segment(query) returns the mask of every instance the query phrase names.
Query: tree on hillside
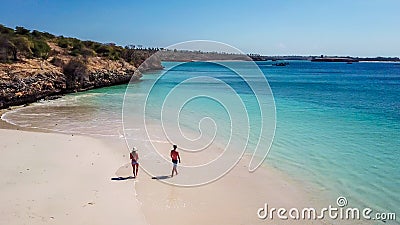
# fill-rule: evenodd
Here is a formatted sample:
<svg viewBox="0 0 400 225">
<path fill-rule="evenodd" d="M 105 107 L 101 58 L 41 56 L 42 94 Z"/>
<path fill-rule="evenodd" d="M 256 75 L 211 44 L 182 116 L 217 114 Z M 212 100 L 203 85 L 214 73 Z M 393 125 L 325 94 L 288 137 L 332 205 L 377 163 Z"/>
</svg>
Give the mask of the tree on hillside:
<svg viewBox="0 0 400 225">
<path fill-rule="evenodd" d="M 41 39 L 35 39 L 31 42 L 33 42 L 33 49 L 32 47 L 33 56 L 38 58 L 47 59 L 49 55 L 51 49 L 47 42 Z"/>
<path fill-rule="evenodd" d="M 29 34 L 30 32 L 31 31 L 23 27 L 17 26 L 16 25 L 15 32 L 16 34 L 25 35 Z"/>
<path fill-rule="evenodd" d="M 0 61 L 8 61 L 9 56 L 10 54 L 10 50 L 11 44 L 7 38 L 5 36 L 1 35 L 0 36 Z"/>
<path fill-rule="evenodd" d="M 52 53 L 57 54 L 68 54 L 68 55 L 85 59 L 89 57 L 100 57 L 112 60 L 120 60 L 121 58 L 133 65 L 138 66 L 148 57 L 154 52 L 158 50 L 158 48 L 144 48 L 143 45 L 129 45 L 124 48 L 113 43 L 104 44 L 93 41 L 82 41 L 76 38 L 59 36 L 57 37 L 49 33 L 36 30 L 31 31 L 21 26 L 18 26 L 12 29 L 0 24 L 0 60 L 5 61 L 16 61 L 22 58 L 34 58 L 47 59 Z M 63 51 L 53 50 L 48 46 L 54 43 L 63 49 Z"/>
<path fill-rule="evenodd" d="M 22 56 L 29 57 L 31 57 L 33 53 L 32 50 L 33 46 L 32 42 L 29 41 L 27 37 L 19 36 L 18 36 L 11 39 L 10 40 L 12 44 L 13 59 L 14 61 L 18 60 L 18 54 Z"/>
<path fill-rule="evenodd" d="M 14 30 L 10 28 L 6 27 L 5 26 L 0 24 L 0 33 L 3 34 L 10 34 L 14 33 Z"/>
<path fill-rule="evenodd" d="M 126 46 L 122 54 L 123 59 L 128 62 L 132 62 L 134 60 L 135 56 L 135 49 L 133 48 L 129 48 L 131 47 Z"/>
<path fill-rule="evenodd" d="M 34 29 L 31 33 L 33 37 L 41 39 L 50 39 L 55 38 L 55 36 L 47 32 L 42 32 L 35 30 Z"/>
<path fill-rule="evenodd" d="M 11 58 L 14 62 L 20 59 L 20 57 L 24 57 L 29 58 L 33 57 L 45 59 L 48 57 L 51 49 L 50 47 L 44 39 L 36 38 L 26 35 L 4 34 L 0 34 L 1 39 L 0 44 L 1 60 L 6 61 Z M 25 33 L 25 31 L 21 31 L 19 32 Z"/>
</svg>

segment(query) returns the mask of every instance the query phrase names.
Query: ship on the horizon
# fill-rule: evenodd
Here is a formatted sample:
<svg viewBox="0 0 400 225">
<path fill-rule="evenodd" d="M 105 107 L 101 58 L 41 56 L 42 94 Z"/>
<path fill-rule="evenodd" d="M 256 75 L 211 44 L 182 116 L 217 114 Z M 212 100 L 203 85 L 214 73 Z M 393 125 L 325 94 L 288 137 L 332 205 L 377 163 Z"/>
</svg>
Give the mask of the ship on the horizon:
<svg viewBox="0 0 400 225">
<path fill-rule="evenodd" d="M 320 57 L 312 58 L 311 61 L 314 62 L 344 62 L 348 63 L 359 62 L 359 60 L 353 58 L 347 57 L 326 57 L 322 56 Z"/>
</svg>

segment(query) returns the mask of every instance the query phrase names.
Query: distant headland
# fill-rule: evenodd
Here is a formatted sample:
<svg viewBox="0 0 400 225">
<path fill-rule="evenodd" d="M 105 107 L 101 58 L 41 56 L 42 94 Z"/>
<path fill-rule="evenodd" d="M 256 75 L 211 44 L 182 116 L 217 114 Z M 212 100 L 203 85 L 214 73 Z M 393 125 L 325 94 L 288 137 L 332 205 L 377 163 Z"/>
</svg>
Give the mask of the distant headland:
<svg viewBox="0 0 400 225">
<path fill-rule="evenodd" d="M 340 56 L 326 56 L 322 55 L 318 56 L 267 56 L 256 54 L 249 54 L 247 55 L 255 61 L 267 61 L 272 60 L 270 61 L 285 60 L 306 60 L 316 62 L 370 62 L 400 62 L 400 58 L 398 57 L 362 57 Z"/>
</svg>

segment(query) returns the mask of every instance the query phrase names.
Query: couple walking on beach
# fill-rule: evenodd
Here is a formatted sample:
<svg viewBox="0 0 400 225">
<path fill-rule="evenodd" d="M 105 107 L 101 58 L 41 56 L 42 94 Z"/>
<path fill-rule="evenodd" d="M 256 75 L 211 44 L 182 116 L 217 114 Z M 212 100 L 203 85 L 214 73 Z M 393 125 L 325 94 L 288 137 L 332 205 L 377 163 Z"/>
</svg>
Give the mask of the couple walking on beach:
<svg viewBox="0 0 400 225">
<path fill-rule="evenodd" d="M 173 149 L 171 150 L 170 155 L 173 165 L 171 176 L 172 178 L 174 175 L 174 171 L 176 175 L 178 175 L 177 168 L 178 163 L 182 162 L 181 161 L 179 153 L 177 150 L 177 145 L 173 145 Z M 135 147 L 134 146 L 130 154 L 131 163 L 133 170 L 133 178 L 136 178 L 138 173 L 139 163 L 138 164 L 139 156 L 137 152 L 137 148 Z"/>
</svg>

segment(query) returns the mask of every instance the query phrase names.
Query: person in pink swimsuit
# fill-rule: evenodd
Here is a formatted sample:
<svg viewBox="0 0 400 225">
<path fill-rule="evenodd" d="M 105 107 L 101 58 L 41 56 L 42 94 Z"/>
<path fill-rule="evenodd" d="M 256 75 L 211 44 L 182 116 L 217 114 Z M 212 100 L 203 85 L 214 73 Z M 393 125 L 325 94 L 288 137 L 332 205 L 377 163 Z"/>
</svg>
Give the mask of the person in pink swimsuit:
<svg viewBox="0 0 400 225">
<path fill-rule="evenodd" d="M 139 164 L 138 161 L 139 157 L 137 152 L 137 148 L 135 147 L 134 146 L 130 154 L 131 163 L 133 170 L 133 175 L 135 176 L 133 176 L 135 179 L 138 173 Z"/>
</svg>

